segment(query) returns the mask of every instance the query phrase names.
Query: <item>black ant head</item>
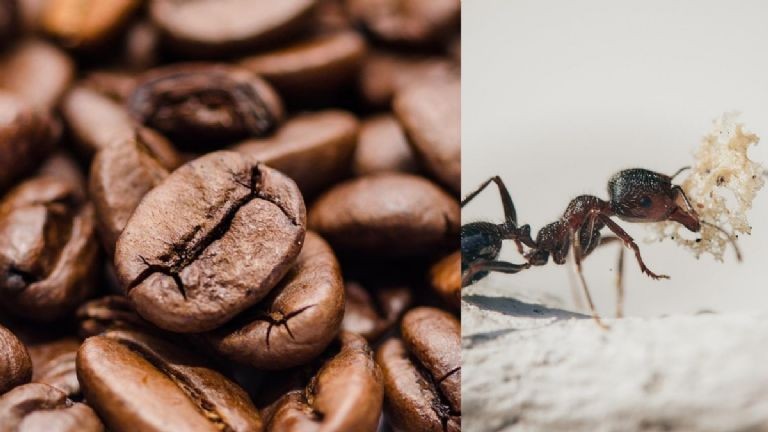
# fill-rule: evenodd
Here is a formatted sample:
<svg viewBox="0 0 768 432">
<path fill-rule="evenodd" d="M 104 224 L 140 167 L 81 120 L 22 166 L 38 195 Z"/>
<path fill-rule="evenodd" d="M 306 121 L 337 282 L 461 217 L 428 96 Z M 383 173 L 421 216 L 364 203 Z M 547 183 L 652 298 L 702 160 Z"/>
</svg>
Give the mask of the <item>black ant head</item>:
<svg viewBox="0 0 768 432">
<path fill-rule="evenodd" d="M 700 231 L 700 223 L 699 218 L 682 189 L 678 186 L 671 183 L 671 177 L 644 169 L 627 169 L 616 174 L 609 180 L 608 187 L 612 210 L 619 218 L 631 222 L 655 222 L 667 220 L 678 222 L 691 231 L 696 232 Z"/>
</svg>

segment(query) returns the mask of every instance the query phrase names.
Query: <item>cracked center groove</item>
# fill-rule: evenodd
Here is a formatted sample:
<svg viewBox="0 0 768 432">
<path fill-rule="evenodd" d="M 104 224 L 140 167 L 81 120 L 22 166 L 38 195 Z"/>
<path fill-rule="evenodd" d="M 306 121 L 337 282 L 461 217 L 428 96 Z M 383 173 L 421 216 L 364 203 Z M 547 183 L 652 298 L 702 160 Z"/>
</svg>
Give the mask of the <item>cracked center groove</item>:
<svg viewBox="0 0 768 432">
<path fill-rule="evenodd" d="M 261 178 L 261 173 L 258 166 L 254 166 L 251 169 L 250 184 L 245 184 L 237 179 L 236 173 L 232 173 L 233 181 L 245 187 L 249 188 L 250 192 L 244 197 L 238 200 L 228 210 L 220 222 L 206 235 L 190 246 L 183 244 L 191 240 L 202 228 L 198 225 L 188 234 L 182 237 L 181 242 L 170 245 L 176 255 L 175 263 L 167 264 L 150 264 L 144 257 L 140 257 L 147 267 L 141 272 L 127 288 L 127 293 L 145 281 L 150 276 L 155 273 L 160 273 L 171 277 L 185 300 L 187 299 L 187 294 L 179 274 L 182 270 L 196 260 L 211 244 L 220 239 L 228 232 L 235 217 L 240 209 L 255 199 L 263 199 L 278 207 L 294 226 L 298 224 L 295 218 L 278 202 L 271 201 L 260 193 L 257 186 Z M 175 258 L 165 254 L 160 258 L 166 257 L 171 259 Z"/>
<path fill-rule="evenodd" d="M 197 388 L 184 376 L 168 367 L 166 363 L 161 357 L 146 349 L 140 344 L 133 341 L 121 338 L 116 340 L 121 344 L 151 364 L 158 369 L 174 382 L 179 389 L 197 406 L 205 418 L 216 426 L 217 429 L 223 432 L 232 432 L 234 431 L 224 420 L 221 415 L 216 409 L 215 405 L 206 398 L 201 390 Z"/>
<path fill-rule="evenodd" d="M 439 384 L 444 380 L 462 368 L 458 367 L 450 371 L 441 378 L 436 378 L 416 359 L 410 355 L 410 361 L 415 367 L 417 371 L 423 378 L 428 389 L 428 393 L 435 396 L 431 401 L 430 405 L 432 410 L 438 418 L 441 424 L 442 429 L 444 432 L 448 430 L 448 423 L 452 416 L 459 416 L 462 414 L 452 409 L 445 396 L 440 388 Z"/>
<path fill-rule="evenodd" d="M 305 311 L 317 305 L 313 304 L 301 308 L 290 313 L 286 315 L 280 319 L 274 319 L 270 314 L 263 312 L 255 319 L 258 320 L 267 322 L 270 324 L 267 330 L 266 339 L 266 343 L 268 349 L 270 345 L 269 340 L 273 326 L 284 325 L 290 337 L 295 340 L 294 336 L 288 325 L 288 320 Z"/>
</svg>

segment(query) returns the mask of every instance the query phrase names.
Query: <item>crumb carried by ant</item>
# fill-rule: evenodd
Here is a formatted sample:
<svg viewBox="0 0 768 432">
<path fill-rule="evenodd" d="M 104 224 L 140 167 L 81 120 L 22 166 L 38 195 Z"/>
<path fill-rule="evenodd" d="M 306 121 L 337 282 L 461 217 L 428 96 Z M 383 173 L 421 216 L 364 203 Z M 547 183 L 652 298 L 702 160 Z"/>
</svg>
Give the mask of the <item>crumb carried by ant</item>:
<svg viewBox="0 0 768 432">
<path fill-rule="evenodd" d="M 764 186 L 763 168 L 760 164 L 748 158 L 748 148 L 758 143 L 759 137 L 752 133 L 745 131 L 742 123 L 737 122 L 738 113 L 725 113 L 714 121 L 713 130 L 703 138 L 688 176 L 681 185 L 702 221 L 700 236 L 695 239 L 690 239 L 681 234 L 686 229 L 681 225 L 670 221 L 652 224 L 653 239 L 658 240 L 669 238 L 689 249 L 697 257 L 704 253 L 709 253 L 716 259 L 722 261 L 724 252 L 730 241 L 728 235 L 714 226 L 719 227 L 735 236 L 739 234 L 750 234 L 751 228 L 746 215 L 757 193 Z"/>
</svg>

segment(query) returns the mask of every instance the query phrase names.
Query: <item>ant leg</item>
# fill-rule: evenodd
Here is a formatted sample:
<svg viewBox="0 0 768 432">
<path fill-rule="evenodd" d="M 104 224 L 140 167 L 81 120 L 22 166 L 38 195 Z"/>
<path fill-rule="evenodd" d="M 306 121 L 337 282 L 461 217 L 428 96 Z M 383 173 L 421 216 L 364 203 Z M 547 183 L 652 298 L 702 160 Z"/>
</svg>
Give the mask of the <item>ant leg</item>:
<svg viewBox="0 0 768 432">
<path fill-rule="evenodd" d="M 616 269 L 615 285 L 617 294 L 616 303 L 616 317 L 620 318 L 623 317 L 624 293 L 623 273 L 624 267 L 624 250 L 623 245 L 619 244 L 618 255 Z M 620 240 L 618 237 L 612 236 L 608 237 L 604 237 L 601 239 L 600 246 Z"/>
<path fill-rule="evenodd" d="M 470 282 L 476 273 L 484 271 L 505 273 L 510 274 L 516 273 L 529 268 L 531 264 L 516 264 L 504 261 L 486 260 L 480 260 L 470 265 L 466 272 L 462 276 L 462 287 L 468 286 Z"/>
<path fill-rule="evenodd" d="M 602 222 L 615 234 L 624 242 L 625 246 L 631 248 L 634 252 L 637 260 L 642 272 L 654 279 L 669 279 L 669 276 L 665 275 L 659 275 L 651 271 L 646 265 L 643 260 L 638 246 L 630 235 L 617 224 L 607 216 L 601 213 L 599 216 Z"/>
<path fill-rule="evenodd" d="M 582 271 L 581 260 L 582 259 L 581 252 L 579 233 L 571 230 L 570 234 L 571 240 L 571 252 L 573 256 L 573 261 L 578 278 L 579 281 L 584 293 L 588 304 L 591 311 L 592 317 L 600 327 L 607 330 L 609 327 L 601 321 L 593 302 Z"/>
<path fill-rule="evenodd" d="M 471 193 L 461 201 L 461 207 L 463 207 L 473 199 L 481 192 L 492 182 L 496 183 L 499 190 L 501 200 L 505 215 L 505 221 L 508 222 L 517 223 L 516 212 L 513 202 L 507 188 L 499 176 L 493 176 L 487 180 Z"/>
</svg>

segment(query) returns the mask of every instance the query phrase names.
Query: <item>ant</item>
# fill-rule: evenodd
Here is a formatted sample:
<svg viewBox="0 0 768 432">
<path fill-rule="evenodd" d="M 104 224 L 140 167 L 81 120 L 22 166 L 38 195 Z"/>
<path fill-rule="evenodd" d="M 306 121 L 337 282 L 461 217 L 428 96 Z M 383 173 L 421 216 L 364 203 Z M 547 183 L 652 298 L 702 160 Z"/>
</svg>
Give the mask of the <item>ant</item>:
<svg viewBox="0 0 768 432">
<path fill-rule="evenodd" d="M 671 176 L 639 168 L 623 170 L 612 176 L 608 183 L 609 202 L 591 195 L 580 195 L 571 201 L 560 219 L 541 228 L 534 241 L 531 237 L 529 225 L 518 226 L 515 209 L 508 190 L 499 176 L 491 177 L 461 202 L 463 208 L 492 182 L 498 187 L 505 214 L 505 221 L 500 224 L 485 222 L 470 223 L 461 227 L 462 273 L 462 286 L 468 286 L 482 279 L 490 272 L 516 273 L 534 266 L 547 265 L 550 255 L 556 264 L 563 265 L 570 254 L 593 317 L 600 327 L 605 327 L 597 314 L 582 272 L 581 261 L 600 245 L 615 241 L 622 241 L 623 245 L 633 251 L 642 272 L 654 279 L 669 279 L 668 275 L 656 274 L 647 267 L 633 238 L 610 218 L 615 217 L 628 222 L 639 223 L 670 221 L 679 223 L 692 232 L 699 232 L 702 224 L 710 225 L 725 233 L 721 228 L 701 220 L 681 187 L 672 183 L 673 178 L 690 167 L 684 167 Z M 522 264 L 515 264 L 497 259 L 501 250 L 502 240 L 514 240 L 518 250 L 527 261 Z M 617 315 L 622 316 L 621 305 L 623 298 L 622 274 L 623 268 L 623 247 L 619 256 L 617 275 Z M 615 236 L 601 237 L 602 228 L 608 228 Z M 522 245 L 529 246 L 529 251 L 524 253 Z M 735 241 L 726 233 L 735 247 Z"/>
</svg>

